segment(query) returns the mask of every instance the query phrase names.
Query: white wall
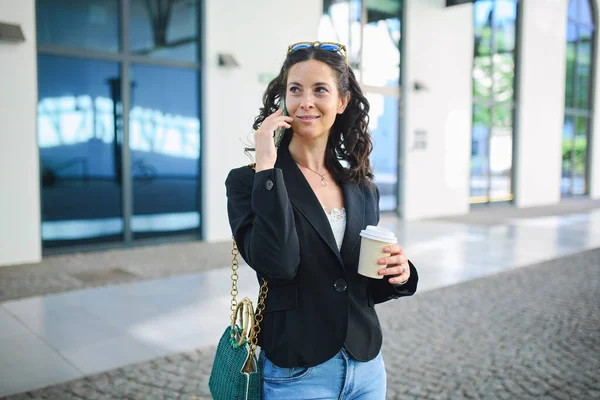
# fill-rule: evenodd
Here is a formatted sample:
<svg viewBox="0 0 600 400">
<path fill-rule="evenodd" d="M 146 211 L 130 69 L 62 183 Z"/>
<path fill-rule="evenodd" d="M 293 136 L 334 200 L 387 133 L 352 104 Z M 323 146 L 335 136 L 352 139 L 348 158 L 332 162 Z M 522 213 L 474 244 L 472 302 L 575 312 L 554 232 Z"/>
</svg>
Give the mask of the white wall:
<svg viewBox="0 0 600 400">
<path fill-rule="evenodd" d="M 227 219 L 224 182 L 230 169 L 244 165 L 251 161 L 243 154 L 243 140 L 251 136 L 253 119 L 258 114 L 266 84 L 259 81 L 259 74 L 268 73 L 276 76 L 286 55 L 288 45 L 298 41 L 317 40 L 318 25 L 322 9 L 322 0 L 308 0 L 304 1 L 288 0 L 269 1 L 265 0 L 206 0 L 206 17 L 205 46 L 206 62 L 204 72 L 203 117 L 203 202 L 204 233 L 206 241 L 226 240 L 232 235 Z M 240 64 L 240 68 L 228 69 L 218 67 L 218 55 L 222 52 L 232 54 Z"/>
<path fill-rule="evenodd" d="M 518 207 L 540 206 L 558 203 L 560 198 L 562 132 L 564 116 L 564 107 L 566 52 L 567 0 L 528 0 L 523 3 L 520 42 L 521 47 L 519 67 L 517 134 L 515 161 L 515 202 Z"/>
<path fill-rule="evenodd" d="M 20 24 L 26 39 L 23 43 L 10 43 L 0 42 L 0 134 L 2 138 L 0 149 L 0 187 L 2 191 L 0 198 L 0 266 L 39 261 L 41 257 L 39 178 L 36 123 L 37 85 L 36 58 L 36 42 L 34 0 L 0 0 L 0 21 Z"/>
<path fill-rule="evenodd" d="M 472 107 L 472 66 L 474 39 L 473 26 L 473 4 L 468 4 L 446 8 L 444 0 L 405 0 L 405 46 L 403 55 L 405 108 L 402 162 L 405 166 L 401 184 L 404 195 L 403 216 L 408 220 L 429 217 L 467 213 L 469 208 L 469 189 Z M 416 131 L 420 130 L 426 133 L 427 148 L 423 150 L 412 149 Z M 412 86 L 416 80 L 427 87 L 427 91 L 415 91 Z"/>
</svg>

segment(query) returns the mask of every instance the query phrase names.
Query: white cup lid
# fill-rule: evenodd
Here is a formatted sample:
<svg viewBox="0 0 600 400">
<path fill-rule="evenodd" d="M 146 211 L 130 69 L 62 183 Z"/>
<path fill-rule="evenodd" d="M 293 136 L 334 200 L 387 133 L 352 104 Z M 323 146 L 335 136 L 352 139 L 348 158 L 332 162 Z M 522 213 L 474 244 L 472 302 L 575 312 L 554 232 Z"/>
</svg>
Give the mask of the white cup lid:
<svg viewBox="0 0 600 400">
<path fill-rule="evenodd" d="M 370 239 L 384 242 L 389 243 L 397 243 L 397 239 L 393 231 L 380 227 L 368 225 L 365 229 L 360 232 L 360 236 Z"/>
</svg>

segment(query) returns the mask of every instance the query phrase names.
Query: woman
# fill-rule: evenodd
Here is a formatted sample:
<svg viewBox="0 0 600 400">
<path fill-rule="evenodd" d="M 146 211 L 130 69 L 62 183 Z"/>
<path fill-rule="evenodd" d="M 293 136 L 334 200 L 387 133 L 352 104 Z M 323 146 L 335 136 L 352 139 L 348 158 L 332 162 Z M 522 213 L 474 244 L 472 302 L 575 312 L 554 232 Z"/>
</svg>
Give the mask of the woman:
<svg viewBox="0 0 600 400">
<path fill-rule="evenodd" d="M 414 294 L 417 286 L 417 272 L 398 244 L 386 249 L 392 256 L 380 258 L 382 279 L 370 279 L 357 274 L 360 245 L 359 232 L 368 225 L 377 225 L 379 220 L 379 191 L 372 181 L 373 175 L 369 160 L 372 144 L 368 128 L 368 104 L 348 63 L 345 46 L 315 42 L 291 45 L 279 75 L 269 85 L 263 99 L 264 105 L 255 121 L 255 171 L 250 166 L 231 170 L 226 182 L 229 220 L 242 257 L 262 278 L 268 279 L 268 292 L 259 341 L 262 350 L 259 361 L 263 366 L 263 399 L 385 399 L 386 375 L 380 352 L 382 335 L 374 304 Z M 274 132 L 279 128 L 287 129 L 278 149 L 274 144 Z M 284 95 L 287 115 L 277 105 Z"/>
</svg>

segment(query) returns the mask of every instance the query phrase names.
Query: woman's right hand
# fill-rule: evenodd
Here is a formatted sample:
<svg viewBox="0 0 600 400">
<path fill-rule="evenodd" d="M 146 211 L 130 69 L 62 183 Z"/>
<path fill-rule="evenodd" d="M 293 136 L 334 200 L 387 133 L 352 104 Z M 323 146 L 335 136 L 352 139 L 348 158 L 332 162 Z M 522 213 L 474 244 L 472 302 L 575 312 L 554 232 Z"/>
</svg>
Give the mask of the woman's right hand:
<svg viewBox="0 0 600 400">
<path fill-rule="evenodd" d="M 274 133 L 276 129 L 283 127 L 287 129 L 291 128 L 291 122 L 293 121 L 293 117 L 283 116 L 283 108 L 280 108 L 274 113 L 270 115 L 265 119 L 260 127 L 255 133 L 256 172 L 259 172 L 265 170 L 274 168 L 277 157 L 277 149 L 274 144 Z"/>
</svg>

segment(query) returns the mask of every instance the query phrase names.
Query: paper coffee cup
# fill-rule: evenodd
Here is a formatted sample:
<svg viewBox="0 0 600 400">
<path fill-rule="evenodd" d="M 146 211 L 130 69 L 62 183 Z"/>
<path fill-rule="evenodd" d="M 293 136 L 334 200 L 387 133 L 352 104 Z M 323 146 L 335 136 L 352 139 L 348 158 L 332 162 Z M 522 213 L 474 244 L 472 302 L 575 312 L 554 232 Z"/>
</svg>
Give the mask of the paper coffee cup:
<svg viewBox="0 0 600 400">
<path fill-rule="evenodd" d="M 392 253 L 384 253 L 383 249 L 387 246 L 397 243 L 397 238 L 393 232 L 384 228 L 370 225 L 360 232 L 361 242 L 358 270 L 359 274 L 370 278 L 379 279 L 383 279 L 384 275 L 379 275 L 378 271 L 386 266 L 378 264 L 379 259 L 388 256 Z"/>
</svg>

